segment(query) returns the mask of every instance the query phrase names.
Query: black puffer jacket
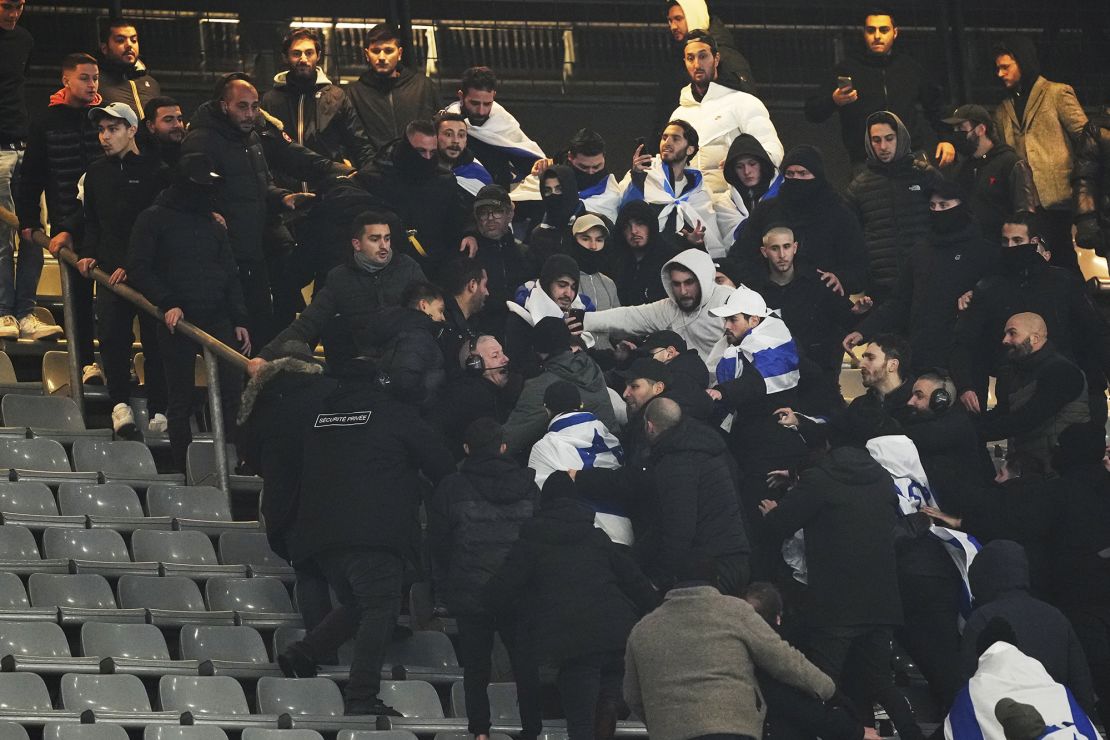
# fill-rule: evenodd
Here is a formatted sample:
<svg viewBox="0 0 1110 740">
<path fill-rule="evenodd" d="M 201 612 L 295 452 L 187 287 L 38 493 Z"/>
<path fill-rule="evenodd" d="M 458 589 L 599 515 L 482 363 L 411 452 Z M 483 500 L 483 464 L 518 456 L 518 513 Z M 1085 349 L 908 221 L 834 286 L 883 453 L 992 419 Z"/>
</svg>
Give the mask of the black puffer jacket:
<svg viewBox="0 0 1110 740">
<path fill-rule="evenodd" d="M 267 112 L 281 121 L 285 132 L 296 142 L 334 161 L 349 160 L 357 169 L 372 160 L 375 149 L 368 140 L 361 121 L 350 99 L 341 87 L 331 83 L 322 70 L 316 69 L 316 78 L 309 86 L 302 85 L 297 78 L 290 79 L 289 72 L 281 72 L 274 77 L 274 87 L 262 96 L 262 106 Z"/>
<path fill-rule="evenodd" d="M 841 447 L 833 449 L 819 465 L 802 473 L 799 482 L 763 520 L 767 531 L 780 539 L 790 537 L 799 529 L 805 529 L 805 550 L 813 612 L 809 624 L 823 626 L 875 625 L 901 625 L 903 618 L 897 580 L 893 530 L 900 515 L 894 485 L 889 473 L 862 448 Z"/>
<path fill-rule="evenodd" d="M 329 550 L 344 548 L 382 549 L 404 557 L 415 557 L 420 530 L 418 508 L 433 486 L 454 470 L 454 460 L 433 429 L 420 419 L 415 408 L 386 394 L 373 377 L 343 378 L 334 391 L 321 400 L 315 422 L 303 433 L 303 457 L 302 494 L 295 523 L 288 538 L 291 557 L 295 560 L 309 558 Z"/>
<path fill-rule="evenodd" d="M 1018 638 L 1018 646 L 1022 652 L 1039 661 L 1054 680 L 1067 686 L 1087 712 L 1091 712 L 1095 701 L 1091 678 L 1085 655 L 1072 626 L 1065 616 L 1054 607 L 1029 595 L 1029 577 L 1025 552 L 1021 545 L 1008 540 L 997 540 L 983 547 L 969 566 L 968 575 L 975 608 L 964 628 L 962 640 L 962 668 L 966 679 L 975 673 L 978 661 L 977 643 L 979 636 L 992 618 L 999 617 L 1009 623 Z"/>
<path fill-rule="evenodd" d="M 200 106 L 191 118 L 189 130 L 182 144 L 181 155 L 198 152 L 208 154 L 223 179 L 216 187 L 215 207 L 226 219 L 228 233 L 236 260 L 242 262 L 256 262 L 265 259 L 264 239 L 270 212 L 279 210 L 281 198 L 288 192 L 274 186 L 260 138 L 256 132 L 243 133 L 222 114 L 216 101 L 208 101 Z"/>
<path fill-rule="evenodd" d="M 929 228 L 929 195 L 932 185 L 941 178 L 940 172 L 925 161 L 914 157 L 910 147 L 909 133 L 902 121 L 889 112 L 881 111 L 868 116 L 865 131 L 874 123 L 894 124 L 897 136 L 897 147 L 894 159 L 888 163 L 879 162 L 869 142 L 865 142 L 868 163 L 852 180 L 845 193 L 845 199 L 855 212 L 863 228 L 869 263 L 867 286 L 869 290 L 877 286 L 887 292 L 896 284 L 899 269 L 914 244 L 927 235 Z"/>
<path fill-rule="evenodd" d="M 501 566 L 518 537 L 521 525 L 532 517 L 540 499 L 532 470 L 520 467 L 511 457 L 499 456 L 466 457 L 457 473 L 447 476 L 439 485 L 428 513 L 429 539 L 442 569 L 443 581 L 437 585 L 437 593 L 453 614 L 475 614 L 484 612 L 481 595 L 488 582 Z"/>
<path fill-rule="evenodd" d="M 118 101 L 129 105 L 136 113 L 141 121 L 147 112 L 146 107 L 150 100 L 162 95 L 160 85 L 149 72 L 141 59 L 132 64 L 105 59 L 102 55 L 98 55 L 98 66 L 100 75 L 98 91 L 102 97 L 104 106 Z"/>
<path fill-rule="evenodd" d="M 131 233 L 128 270 L 131 284 L 162 310 L 180 306 L 187 320 L 230 317 L 235 326 L 246 326 L 248 320 L 236 264 L 225 229 L 212 218 L 210 204 L 204 199 L 193 198 L 174 185 L 160 193 L 154 204 L 138 216 Z"/>
<path fill-rule="evenodd" d="M 403 135 L 406 125 L 415 119 L 430 119 L 440 107 L 434 83 L 425 76 L 417 73 L 403 65 L 398 65 L 399 76 L 393 77 L 384 77 L 371 70 L 364 72 L 356 82 L 346 86 L 346 93 L 359 117 L 366 136 L 372 146 L 378 150 L 391 141 Z"/>
<path fill-rule="evenodd" d="M 931 231 L 928 237 L 915 244 L 908 258 L 903 264 L 894 290 L 889 299 L 872 311 L 858 328 L 866 340 L 882 332 L 900 332 L 909 337 L 915 367 L 947 367 L 957 319 L 957 301 L 962 294 L 973 288 L 979 280 L 992 274 L 996 267 L 998 247 L 980 237 L 978 224 L 970 218 L 963 228 L 951 234 L 936 234 Z"/>
<path fill-rule="evenodd" d="M 674 428 L 665 432 L 651 444 L 651 468 L 658 492 L 658 518 L 655 526 L 659 539 L 659 548 L 647 569 L 657 586 L 663 588 L 672 584 L 681 565 L 699 557 L 708 558 L 751 552 L 741 516 L 738 496 L 726 445 L 719 435 L 705 424 L 684 419 Z"/>
<path fill-rule="evenodd" d="M 557 498 L 544 501 L 537 515 L 521 527 L 519 539 L 512 547 L 503 565 L 490 581 L 486 591 L 486 610 L 492 613 L 516 613 L 524 615 L 539 657 L 557 664 L 579 656 L 602 652 L 623 650 L 630 631 L 641 615 L 656 605 L 656 595 L 650 584 L 625 552 L 594 525 L 595 508 L 578 498 Z"/>
<path fill-rule="evenodd" d="M 296 226 L 299 247 L 311 257 L 315 277 L 315 288 L 317 292 L 325 285 L 329 274 L 335 267 L 346 264 L 350 258 L 351 226 L 355 218 L 365 211 L 386 209 L 382 199 L 373 195 L 346 178 L 331 178 L 323 181 L 312 206 Z M 395 252 L 399 251 L 405 240 L 403 230 L 390 235 Z"/>
<path fill-rule="evenodd" d="M 77 183 L 91 163 L 103 157 L 103 151 L 99 144 L 97 128 L 88 117 L 89 107 L 71 107 L 63 102 L 64 90 L 52 95 L 49 107 L 36 119 L 31 128 L 15 194 L 15 202 L 21 228 L 41 228 L 40 209 L 40 196 L 45 193 L 48 217 L 54 233 L 74 229 L 73 219 L 80 219 L 81 203 L 77 197 Z"/>
<path fill-rule="evenodd" d="M 863 162 L 866 158 L 864 139 L 867 117 L 878 110 L 891 111 L 902 120 L 911 133 L 913 151 L 923 150 L 932 157 L 939 133 L 947 129 L 941 121 L 944 104 L 941 88 L 930 80 L 926 71 L 916 60 L 896 49 L 889 55 L 877 56 L 860 47 L 833 68 L 817 93 L 805 102 L 806 119 L 814 123 L 824 122 L 836 112 L 840 117 L 841 133 L 846 151 L 853 162 Z M 831 98 L 839 76 L 850 76 L 860 98 L 853 103 L 838 107 Z M 924 115 L 918 114 L 917 105 L 920 104 Z"/>
<path fill-rule="evenodd" d="M 456 254 L 467 217 L 466 210 L 453 174 L 441 165 L 428 175 L 417 173 L 411 164 L 414 157 L 419 157 L 405 138 L 400 138 L 384 146 L 372 162 L 358 171 L 354 178 L 355 182 L 397 214 L 405 228 L 413 231 L 425 254 L 421 255 L 409 240 L 394 244 L 394 250 L 405 249 L 434 274 L 437 267 Z"/>
<path fill-rule="evenodd" d="M 650 205 L 638 200 L 626 203 L 619 211 L 613 235 L 620 255 L 620 265 L 615 281 L 618 287 L 618 296 L 622 306 L 634 306 L 653 302 L 669 297 L 660 278 L 663 265 L 677 254 L 671 245 L 660 236 L 657 215 Z M 635 251 L 624 240 L 624 230 L 629 221 L 633 219 L 648 226 L 649 238 L 646 246 Z"/>
<path fill-rule="evenodd" d="M 126 153 L 122 158 L 102 158 L 94 162 L 87 170 L 84 187 L 84 234 L 77 244 L 79 256 L 96 258 L 99 267 L 109 273 L 128 264 L 128 249 L 132 228 L 139 214 L 153 203 L 156 197 L 168 184 L 168 168 L 155 155 Z"/>
<path fill-rule="evenodd" d="M 407 255 L 396 254 L 384 269 L 372 274 L 357 266 L 353 259 L 331 270 L 326 286 L 317 292 L 312 301 L 293 323 L 277 335 L 258 355 L 266 359 L 273 359 L 281 346 L 288 341 L 298 341 L 313 347 L 320 338 L 326 336 L 346 337 L 344 357 L 328 357 L 334 363 L 374 346 L 370 338 L 377 314 L 384 308 L 398 305 L 403 291 L 411 282 L 427 280 L 421 268 Z"/>
<path fill-rule="evenodd" d="M 1004 220 L 1016 212 L 1033 211 L 1040 206 L 1040 202 L 1028 163 L 1009 144 L 995 144 L 983 157 L 970 157 L 959 162 L 950 177 L 961 184 L 963 191 L 969 195 L 968 201 L 985 237 L 994 240 L 999 236 Z"/>
</svg>

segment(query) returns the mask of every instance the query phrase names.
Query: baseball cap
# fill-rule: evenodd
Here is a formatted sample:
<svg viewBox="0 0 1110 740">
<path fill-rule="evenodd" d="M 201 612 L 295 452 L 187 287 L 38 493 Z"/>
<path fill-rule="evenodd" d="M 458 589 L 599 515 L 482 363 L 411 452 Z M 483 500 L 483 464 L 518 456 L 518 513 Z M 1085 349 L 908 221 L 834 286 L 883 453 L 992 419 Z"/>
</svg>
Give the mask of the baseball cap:
<svg viewBox="0 0 1110 740">
<path fill-rule="evenodd" d="M 222 179 L 221 175 L 215 171 L 214 165 L 210 157 L 202 152 L 191 152 L 181 156 L 177 164 L 178 176 L 186 181 L 199 185 L 213 185 Z"/>
<path fill-rule="evenodd" d="M 511 200 L 507 191 L 499 185 L 491 184 L 482 187 L 478 192 L 475 198 L 474 205 L 474 209 L 485 206 L 492 206 L 502 208 L 508 208 L 511 204 Z"/>
<path fill-rule="evenodd" d="M 95 122 L 99 121 L 103 117 L 111 117 L 124 120 L 130 126 L 135 128 L 138 124 L 138 117 L 132 108 L 127 104 L 120 102 L 115 102 L 104 106 L 96 107 L 90 109 L 88 115 L 91 120 Z"/>
<path fill-rule="evenodd" d="M 641 357 L 634 360 L 626 370 L 616 372 L 618 376 L 627 381 L 643 378 L 655 382 L 662 382 L 668 386 L 672 384 L 672 375 L 669 368 L 665 364 L 653 359 Z"/>
<path fill-rule="evenodd" d="M 724 305 L 708 310 L 711 315 L 723 318 L 740 314 L 763 317 L 769 316 L 770 312 L 763 297 L 757 292 L 741 284 L 729 296 Z"/>
<path fill-rule="evenodd" d="M 652 334 L 639 345 L 637 352 L 642 355 L 649 356 L 652 351 L 669 347 L 674 347 L 679 353 L 687 351 L 687 343 L 678 333 L 671 330 L 662 330 Z"/>
<path fill-rule="evenodd" d="M 609 231 L 609 227 L 599 215 L 591 213 L 587 213 L 580 216 L 574 221 L 571 229 L 574 236 L 585 232 L 594 227 L 599 227 L 608 235 Z"/>
<path fill-rule="evenodd" d="M 956 108 L 951 117 L 943 119 L 943 123 L 951 125 L 961 124 L 966 121 L 975 124 L 989 124 L 992 120 L 990 115 L 986 109 L 982 106 L 974 104 L 965 104 Z"/>
</svg>

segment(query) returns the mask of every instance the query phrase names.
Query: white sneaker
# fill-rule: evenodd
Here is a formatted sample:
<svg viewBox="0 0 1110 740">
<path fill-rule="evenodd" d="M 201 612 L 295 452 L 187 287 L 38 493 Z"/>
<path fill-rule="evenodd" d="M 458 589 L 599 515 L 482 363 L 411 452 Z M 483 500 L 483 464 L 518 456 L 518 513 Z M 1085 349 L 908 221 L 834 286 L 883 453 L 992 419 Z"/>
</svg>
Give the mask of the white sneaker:
<svg viewBox="0 0 1110 740">
<path fill-rule="evenodd" d="M 18 339 L 20 334 L 19 323 L 15 317 L 11 315 L 0 316 L 0 339 Z"/>
<path fill-rule="evenodd" d="M 41 321 L 32 313 L 19 319 L 18 323 L 20 336 L 25 339 L 32 339 L 37 340 L 59 335 L 63 333 L 62 327 L 55 324 L 48 324 Z"/>
<path fill-rule="evenodd" d="M 153 433 L 161 434 L 166 432 L 168 428 L 168 419 L 163 413 L 155 413 L 150 419 L 148 423 L 148 430 Z"/>
<path fill-rule="evenodd" d="M 130 438 L 134 436 L 137 429 L 135 424 L 133 412 L 130 406 L 124 403 L 118 403 L 113 407 L 112 416 L 113 430 L 118 437 Z"/>
<path fill-rule="evenodd" d="M 94 363 L 83 367 L 82 372 L 82 384 L 105 385 L 105 378 L 100 366 Z"/>
</svg>

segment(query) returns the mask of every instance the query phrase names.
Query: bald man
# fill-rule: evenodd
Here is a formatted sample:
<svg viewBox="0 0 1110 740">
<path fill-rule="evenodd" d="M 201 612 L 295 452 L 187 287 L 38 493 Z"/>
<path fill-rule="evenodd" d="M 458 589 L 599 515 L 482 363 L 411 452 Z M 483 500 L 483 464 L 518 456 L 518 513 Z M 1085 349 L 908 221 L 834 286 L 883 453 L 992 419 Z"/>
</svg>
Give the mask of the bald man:
<svg viewBox="0 0 1110 740">
<path fill-rule="evenodd" d="M 190 122 L 189 131 L 182 143 L 181 155 L 200 151 L 210 157 L 222 179 L 216 187 L 213 208 L 224 216 L 250 320 L 249 331 L 256 347 L 265 346 L 276 333 L 273 321 L 269 276 L 263 239 L 270 211 L 293 208 L 300 202 L 301 196 L 275 186 L 263 152 L 263 144 L 253 128 L 260 112 L 258 91 L 246 75 L 236 72 L 222 78 L 215 91 L 214 98 L 199 106 Z"/>
<path fill-rule="evenodd" d="M 1057 351 L 1049 341 L 1046 323 L 1040 314 L 1026 312 L 1012 315 L 1006 323 L 1002 341 L 1007 353 L 1008 362 L 1000 374 L 996 388 L 997 406 L 983 415 L 980 432 L 987 441 L 1007 438 L 1010 452 L 1024 452 L 1044 462 L 1046 469 L 1050 468 L 1050 453 L 1060 433 L 1070 425 L 1090 422 L 1087 384 L 1083 373 L 1077 366 Z"/>
</svg>

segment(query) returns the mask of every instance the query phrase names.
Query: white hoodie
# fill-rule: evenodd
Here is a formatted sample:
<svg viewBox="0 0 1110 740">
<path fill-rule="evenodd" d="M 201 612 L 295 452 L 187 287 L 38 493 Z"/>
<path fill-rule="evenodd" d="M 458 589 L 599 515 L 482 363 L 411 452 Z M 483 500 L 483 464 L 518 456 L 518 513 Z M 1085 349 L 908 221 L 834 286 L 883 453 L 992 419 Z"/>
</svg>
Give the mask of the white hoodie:
<svg viewBox="0 0 1110 740">
<path fill-rule="evenodd" d="M 715 195 L 727 193 L 729 188 L 721 168 L 733 140 L 742 133 L 750 134 L 758 140 L 775 166 L 780 166 L 784 150 L 768 111 L 764 104 L 755 96 L 711 82 L 705 95 L 700 102 L 694 98 L 691 84 L 684 87 L 680 94 L 679 105 L 671 115 L 671 119 L 682 119 L 691 124 L 698 133 L 699 150 L 689 163 L 690 167 L 698 169 L 703 173 L 705 186 Z"/>
<path fill-rule="evenodd" d="M 715 284 L 716 270 L 712 259 L 706 252 L 696 249 L 687 249 L 663 265 L 660 278 L 669 297 L 647 304 L 585 313 L 584 327 L 586 331 L 617 331 L 637 337 L 643 337 L 662 330 L 673 330 L 685 340 L 689 348 L 698 350 L 702 358 L 707 359 L 716 342 L 723 334 L 723 320 L 710 314 L 709 309 L 724 305 L 733 288 Z M 701 302 L 691 313 L 683 312 L 674 300 L 669 271 L 670 266 L 678 266 L 693 273 L 701 286 Z"/>
</svg>

